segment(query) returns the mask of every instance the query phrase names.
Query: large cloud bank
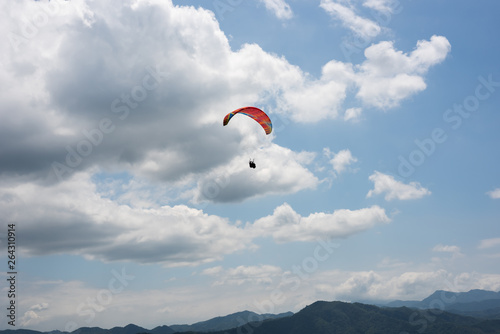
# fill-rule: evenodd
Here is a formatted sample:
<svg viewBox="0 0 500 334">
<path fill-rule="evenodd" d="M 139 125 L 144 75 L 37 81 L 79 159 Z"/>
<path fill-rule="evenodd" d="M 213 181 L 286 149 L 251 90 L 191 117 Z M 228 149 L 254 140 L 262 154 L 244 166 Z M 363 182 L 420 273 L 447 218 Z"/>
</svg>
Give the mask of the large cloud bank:
<svg viewBox="0 0 500 334">
<path fill-rule="evenodd" d="M 280 56 L 266 52 L 256 44 L 244 44 L 237 51 L 231 48 L 213 13 L 205 9 L 173 5 L 171 1 L 25 1 L 1 3 L 2 20 L 0 24 L 10 44 L 0 50 L 0 96 L 2 100 L 0 132 L 0 208 L 4 218 L 17 221 L 25 227 L 22 247 L 26 254 L 70 253 L 108 261 L 121 260 L 162 263 L 169 265 L 197 264 L 215 260 L 229 253 L 254 247 L 252 239 L 269 235 L 279 242 L 310 241 L 322 236 L 344 237 L 389 221 L 383 208 L 376 206 L 300 216 L 287 204 L 278 207 L 272 215 L 239 227 L 225 218 L 210 215 L 186 205 L 173 206 L 139 198 L 138 193 L 127 196 L 122 193 L 142 182 L 170 188 L 171 198 L 192 203 L 211 202 L 235 202 L 259 196 L 294 193 L 316 187 L 321 182 L 309 167 L 317 155 L 313 152 L 297 152 L 274 143 L 274 135 L 264 137 L 257 124 L 234 119 L 227 128 L 220 125 L 226 112 L 249 104 L 263 106 L 274 118 L 284 117 L 296 122 L 316 122 L 327 119 L 343 118 L 344 102 L 351 93 L 363 107 L 390 108 L 425 88 L 424 76 L 430 67 L 442 61 L 451 49 L 445 37 L 436 36 L 419 42 L 410 54 L 397 50 L 391 41 L 375 44 L 365 51 L 366 60 L 358 65 L 332 60 L 324 64 L 320 78 L 314 78 Z M 130 177 L 127 185 L 116 181 L 114 195 L 104 195 L 98 187 L 100 173 Z M 287 19 L 293 17 L 285 2 L 264 2 Z M 245 164 L 248 157 L 260 157 L 259 167 L 250 178 Z M 347 119 L 356 118 L 361 112 L 360 106 L 351 109 Z M 356 160 L 351 157 L 343 166 Z"/>
</svg>

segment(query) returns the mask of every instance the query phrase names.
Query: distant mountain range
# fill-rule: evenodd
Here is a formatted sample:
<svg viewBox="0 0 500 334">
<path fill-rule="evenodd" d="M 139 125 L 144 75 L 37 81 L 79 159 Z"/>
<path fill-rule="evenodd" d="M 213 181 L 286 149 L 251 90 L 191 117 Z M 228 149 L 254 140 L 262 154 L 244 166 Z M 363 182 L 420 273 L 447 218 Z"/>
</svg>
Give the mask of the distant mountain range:
<svg viewBox="0 0 500 334">
<path fill-rule="evenodd" d="M 439 290 L 421 301 L 395 301 L 382 305 L 372 305 L 360 303 L 329 302 L 319 301 L 308 306 L 296 314 L 291 312 L 279 314 L 259 314 L 248 311 L 239 312 L 188 325 L 180 325 L 160 326 L 150 330 L 131 324 L 124 327 L 115 327 L 107 330 L 97 327 L 82 327 L 70 333 L 58 331 L 44 332 L 29 330 L 2 330 L 0 334 L 161 334 L 184 333 L 239 334 L 243 333 L 262 334 L 316 334 L 337 333 L 341 334 L 360 333 L 384 334 L 389 333 L 412 333 L 441 334 L 456 333 L 465 334 L 500 333 L 500 292 L 477 290 L 459 293 Z"/>
<path fill-rule="evenodd" d="M 500 292 L 487 291 L 483 290 L 472 290 L 468 292 L 452 292 L 439 290 L 421 301 L 394 301 L 384 305 L 390 307 L 404 307 L 423 309 L 438 309 L 457 314 L 482 318 L 495 319 L 500 319 Z"/>
<path fill-rule="evenodd" d="M 459 315 L 442 311 L 434 312 L 427 310 L 418 310 L 405 307 L 392 308 L 358 303 L 332 302 L 317 301 L 290 317 L 264 321 L 259 323 L 250 323 L 245 326 L 225 331 L 212 332 L 211 334 L 239 334 L 243 333 L 262 334 L 328 334 L 332 333 L 345 334 L 367 333 L 374 334 L 403 334 L 414 333 L 437 334 L 475 334 L 500 333 L 500 320 L 481 319 Z M 191 332 L 197 334 L 202 332 Z"/>
<path fill-rule="evenodd" d="M 43 332 L 22 329 L 14 330 L 6 330 L 0 331 L 0 334 L 147 334 L 166 334 L 192 332 L 207 332 L 222 331 L 242 326 L 250 322 L 259 322 L 271 319 L 276 319 L 293 315 L 294 313 L 290 312 L 279 314 L 259 314 L 249 311 L 243 311 L 224 316 L 217 317 L 206 321 L 199 322 L 189 325 L 184 325 L 158 326 L 151 330 L 132 324 L 122 327 L 116 327 L 109 329 L 104 329 L 97 327 L 82 327 L 72 332 L 63 332 L 59 331 Z"/>
<path fill-rule="evenodd" d="M 292 316 L 294 314 L 290 312 L 274 315 L 276 314 L 259 314 L 249 311 L 244 311 L 224 316 L 215 318 L 190 325 L 171 325 L 170 328 L 177 332 L 187 332 L 191 331 L 196 332 L 202 332 L 221 331 L 242 326 L 250 322 L 258 322 L 270 319 L 274 319 Z"/>
</svg>

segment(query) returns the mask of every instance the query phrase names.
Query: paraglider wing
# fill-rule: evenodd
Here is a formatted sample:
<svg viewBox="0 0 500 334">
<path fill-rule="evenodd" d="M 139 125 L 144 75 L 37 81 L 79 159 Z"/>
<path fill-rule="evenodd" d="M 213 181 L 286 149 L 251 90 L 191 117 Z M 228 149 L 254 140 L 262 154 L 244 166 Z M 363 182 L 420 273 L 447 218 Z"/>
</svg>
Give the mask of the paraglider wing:
<svg viewBox="0 0 500 334">
<path fill-rule="evenodd" d="M 272 124 L 270 119 L 267 114 L 260 109 L 255 107 L 244 107 L 233 111 L 229 113 L 224 117 L 223 124 L 225 126 L 227 125 L 232 117 L 237 114 L 243 114 L 248 116 L 252 118 L 260 124 L 265 131 L 268 136 L 272 131 Z"/>
</svg>

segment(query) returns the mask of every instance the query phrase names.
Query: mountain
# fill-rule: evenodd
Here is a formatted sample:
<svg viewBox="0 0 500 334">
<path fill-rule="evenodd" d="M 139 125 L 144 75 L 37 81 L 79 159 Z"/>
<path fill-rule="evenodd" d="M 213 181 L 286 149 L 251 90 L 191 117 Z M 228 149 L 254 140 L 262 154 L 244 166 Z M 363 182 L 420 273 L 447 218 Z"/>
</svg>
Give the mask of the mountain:
<svg viewBox="0 0 500 334">
<path fill-rule="evenodd" d="M 446 303 L 451 304 L 457 303 L 461 303 L 480 302 L 486 300 L 500 300 L 500 292 L 496 292 L 476 289 L 465 292 L 453 292 L 438 290 L 428 297 L 421 301 L 421 308 L 432 308 L 432 302 L 438 300 L 442 300 Z"/>
<path fill-rule="evenodd" d="M 190 325 L 171 325 L 170 328 L 177 332 L 187 332 L 191 331 L 198 332 L 202 332 L 221 331 L 245 325 L 250 322 L 260 322 L 269 319 L 273 319 L 291 316 L 294 313 L 290 312 L 274 315 L 276 314 L 259 314 L 249 311 L 243 311 L 224 316 L 218 317 L 205 321 L 200 322 Z"/>
<path fill-rule="evenodd" d="M 0 330 L 0 334 L 137 334 L 141 333 L 160 334 L 171 334 L 175 331 L 167 326 L 161 326 L 151 330 L 146 329 L 133 324 L 130 324 L 124 327 L 114 327 L 110 329 L 105 329 L 98 327 L 82 327 L 75 330 L 71 332 L 66 332 L 56 331 L 44 332 L 29 330 L 20 329 L 16 330 Z"/>
<path fill-rule="evenodd" d="M 0 330 L 0 334 L 169 334 L 194 331 L 201 332 L 207 332 L 220 331 L 233 328 L 247 324 L 249 322 L 260 322 L 267 319 L 274 319 L 294 315 L 290 312 L 279 314 L 259 314 L 248 311 L 244 311 L 225 316 L 217 317 L 190 325 L 186 325 L 158 326 L 151 330 L 146 329 L 133 324 L 130 324 L 124 327 L 114 327 L 108 330 L 98 327 L 82 327 L 70 333 L 57 331 L 45 332 L 21 329 L 15 330 Z"/>
<path fill-rule="evenodd" d="M 416 310 L 405 307 L 394 308 L 382 307 L 357 303 L 331 302 L 319 301 L 305 308 L 292 316 L 283 318 L 266 320 L 262 322 L 250 323 L 244 326 L 230 330 L 214 332 L 210 334 L 238 334 L 242 333 L 265 334 L 324 334 L 335 333 L 344 334 L 367 333 L 375 334 L 404 333 L 449 334 L 455 333 L 466 334 L 500 333 L 500 320 L 483 320 L 445 312 L 433 314 L 428 311 Z"/>
<path fill-rule="evenodd" d="M 439 309 L 458 314 L 483 318 L 496 319 L 500 319 L 500 292 L 481 290 L 476 289 L 465 292 L 452 292 L 441 290 L 436 291 L 428 297 L 420 301 L 395 301 L 385 304 L 385 306 L 394 307 L 404 307 L 423 309 Z"/>
<path fill-rule="evenodd" d="M 0 334 L 161 334 L 186 333 L 237 334 L 245 333 L 260 334 L 320 334 L 333 333 L 344 334 L 367 333 L 373 334 L 404 333 L 449 334 L 454 333 L 467 334 L 500 333 L 500 292 L 473 290 L 461 293 L 439 290 L 421 301 L 395 301 L 385 305 L 371 305 L 360 303 L 331 302 L 319 301 L 308 306 L 295 314 L 290 312 L 276 315 L 268 314 L 261 315 L 248 311 L 240 312 L 188 325 L 159 326 L 150 330 L 131 324 L 124 327 L 115 327 L 108 330 L 97 327 L 82 327 L 70 333 L 57 331 L 43 332 L 28 330 L 2 330 Z"/>
<path fill-rule="evenodd" d="M 160 326 L 156 327 L 149 332 L 152 334 L 170 334 L 175 332 L 173 329 L 168 326 L 164 325 L 162 326 Z"/>
</svg>

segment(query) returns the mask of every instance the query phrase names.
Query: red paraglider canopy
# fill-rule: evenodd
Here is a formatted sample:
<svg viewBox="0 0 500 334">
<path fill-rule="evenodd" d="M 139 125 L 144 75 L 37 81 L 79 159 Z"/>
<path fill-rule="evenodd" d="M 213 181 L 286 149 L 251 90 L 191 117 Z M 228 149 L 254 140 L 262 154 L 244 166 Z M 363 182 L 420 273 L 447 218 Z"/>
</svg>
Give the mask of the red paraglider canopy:
<svg viewBox="0 0 500 334">
<path fill-rule="evenodd" d="M 224 117 L 223 124 L 225 126 L 227 125 L 232 117 L 237 114 L 243 114 L 248 116 L 252 118 L 260 124 L 265 131 L 266 135 L 269 135 L 272 131 L 272 124 L 270 119 L 267 114 L 260 109 L 255 107 L 244 107 L 233 111 L 229 113 Z"/>
</svg>

